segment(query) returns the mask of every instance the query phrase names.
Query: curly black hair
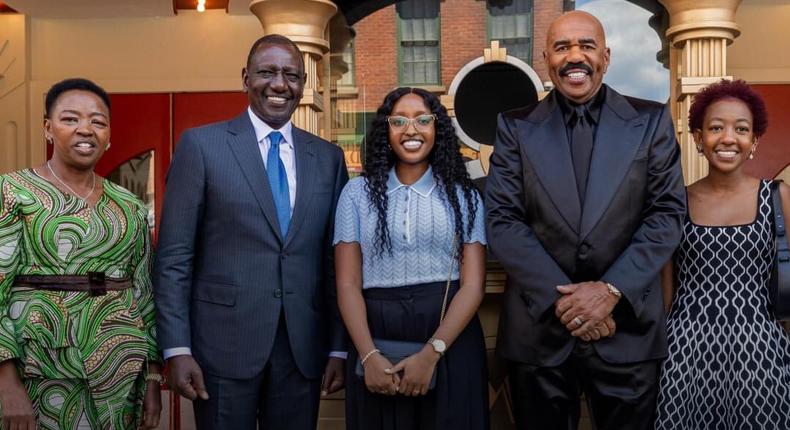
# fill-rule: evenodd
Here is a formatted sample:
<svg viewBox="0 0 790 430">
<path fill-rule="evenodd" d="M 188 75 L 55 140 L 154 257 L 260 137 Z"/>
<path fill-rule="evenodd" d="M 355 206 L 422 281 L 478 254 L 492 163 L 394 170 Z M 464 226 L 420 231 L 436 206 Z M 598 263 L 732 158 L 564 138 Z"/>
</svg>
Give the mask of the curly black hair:
<svg viewBox="0 0 790 430">
<path fill-rule="evenodd" d="M 474 223 L 477 206 L 476 189 L 466 169 L 452 122 L 445 107 L 441 103 L 436 95 L 420 88 L 400 87 L 387 94 L 379 108 L 364 141 L 365 154 L 363 175 L 366 179 L 366 189 L 372 205 L 376 208 L 378 215 L 375 244 L 376 255 L 380 257 L 385 252 L 391 253 L 392 249 L 391 239 L 387 222 L 388 199 L 387 194 L 387 183 L 389 172 L 396 163 L 397 159 L 390 147 L 387 118 L 391 113 L 397 101 L 406 94 L 415 94 L 422 98 L 429 109 L 436 117 L 435 126 L 436 130 L 434 145 L 428 157 L 433 174 L 451 207 L 454 215 L 455 231 L 457 238 L 457 255 L 461 257 L 463 251 L 464 223 L 458 191 L 459 186 L 466 202 L 469 218 L 466 224 L 466 235 L 471 234 Z"/>
</svg>

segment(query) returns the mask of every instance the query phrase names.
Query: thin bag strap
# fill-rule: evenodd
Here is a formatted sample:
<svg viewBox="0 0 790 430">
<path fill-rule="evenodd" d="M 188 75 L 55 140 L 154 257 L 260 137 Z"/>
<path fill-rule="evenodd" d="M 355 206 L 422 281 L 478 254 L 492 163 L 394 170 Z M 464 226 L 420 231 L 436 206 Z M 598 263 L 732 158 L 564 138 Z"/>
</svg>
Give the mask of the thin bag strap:
<svg viewBox="0 0 790 430">
<path fill-rule="evenodd" d="M 444 320 L 445 315 L 448 296 L 452 276 L 456 258 L 457 254 L 457 250 L 456 246 L 458 242 L 458 237 L 457 233 L 453 240 L 452 246 L 452 250 L 451 261 L 449 267 L 449 271 L 446 283 L 442 305 L 441 310 L 440 318 L 440 322 Z"/>
<path fill-rule="evenodd" d="M 772 207 L 774 216 L 776 251 L 773 274 L 770 287 L 772 291 L 772 299 L 774 311 L 778 320 L 786 320 L 790 319 L 790 249 L 788 245 L 787 235 L 780 191 L 781 181 L 776 180 L 771 185 L 771 191 Z"/>
<path fill-rule="evenodd" d="M 787 236 L 782 205 L 780 190 L 781 182 L 783 181 L 775 180 L 772 184 L 771 188 L 774 219 L 776 237 L 777 255 L 778 263 L 785 263 L 790 262 L 790 249 L 788 246 Z"/>
</svg>

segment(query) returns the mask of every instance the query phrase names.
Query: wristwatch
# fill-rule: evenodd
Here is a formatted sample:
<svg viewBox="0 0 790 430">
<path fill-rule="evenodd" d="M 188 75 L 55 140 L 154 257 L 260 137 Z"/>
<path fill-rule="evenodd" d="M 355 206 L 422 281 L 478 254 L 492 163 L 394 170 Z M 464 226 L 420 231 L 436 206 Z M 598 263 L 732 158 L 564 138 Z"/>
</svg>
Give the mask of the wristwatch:
<svg viewBox="0 0 790 430">
<path fill-rule="evenodd" d="M 610 283 L 603 281 L 606 286 L 607 286 L 609 293 L 613 295 L 619 299 L 622 298 L 622 292 L 620 291 Z"/>
<path fill-rule="evenodd" d="M 443 340 L 435 338 L 431 338 L 426 342 L 429 344 L 433 347 L 434 351 L 438 353 L 441 356 L 443 356 L 447 348 L 446 344 Z"/>
</svg>

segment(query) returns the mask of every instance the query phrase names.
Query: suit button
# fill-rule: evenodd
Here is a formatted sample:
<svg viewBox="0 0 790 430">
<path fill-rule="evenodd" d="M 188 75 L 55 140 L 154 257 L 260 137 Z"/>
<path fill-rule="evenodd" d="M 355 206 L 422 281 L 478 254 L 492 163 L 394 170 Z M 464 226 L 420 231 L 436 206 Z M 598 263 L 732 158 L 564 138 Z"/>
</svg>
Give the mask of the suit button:
<svg viewBox="0 0 790 430">
<path fill-rule="evenodd" d="M 273 295 L 276 298 L 281 298 L 282 296 L 282 290 L 278 288 L 274 290 Z"/>
<path fill-rule="evenodd" d="M 585 254 L 589 251 L 590 247 L 586 243 L 582 243 L 579 249 L 580 254 Z"/>
</svg>

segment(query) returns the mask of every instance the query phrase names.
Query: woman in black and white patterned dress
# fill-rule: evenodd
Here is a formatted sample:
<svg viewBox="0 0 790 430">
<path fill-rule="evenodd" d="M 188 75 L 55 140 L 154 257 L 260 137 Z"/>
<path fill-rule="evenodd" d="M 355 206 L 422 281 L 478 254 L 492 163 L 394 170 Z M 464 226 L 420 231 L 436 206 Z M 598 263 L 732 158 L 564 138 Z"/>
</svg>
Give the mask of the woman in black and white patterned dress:
<svg viewBox="0 0 790 430">
<path fill-rule="evenodd" d="M 757 429 L 790 430 L 790 338 L 771 313 L 768 301 L 768 284 L 774 259 L 775 241 L 770 187 L 771 181 L 754 179 L 743 172 L 743 164 L 754 156 L 758 142 L 766 127 L 766 111 L 761 97 L 743 81 L 722 81 L 703 90 L 696 98 L 691 108 L 689 121 L 699 153 L 708 159 L 709 175 L 688 187 L 688 213 L 682 240 L 674 260 L 665 271 L 664 284 L 666 303 L 672 305 L 668 318 L 669 355 L 663 365 L 658 402 L 656 429 L 713 429 L 734 430 Z M 790 214 L 790 186 L 780 184 L 784 211 Z"/>
</svg>

